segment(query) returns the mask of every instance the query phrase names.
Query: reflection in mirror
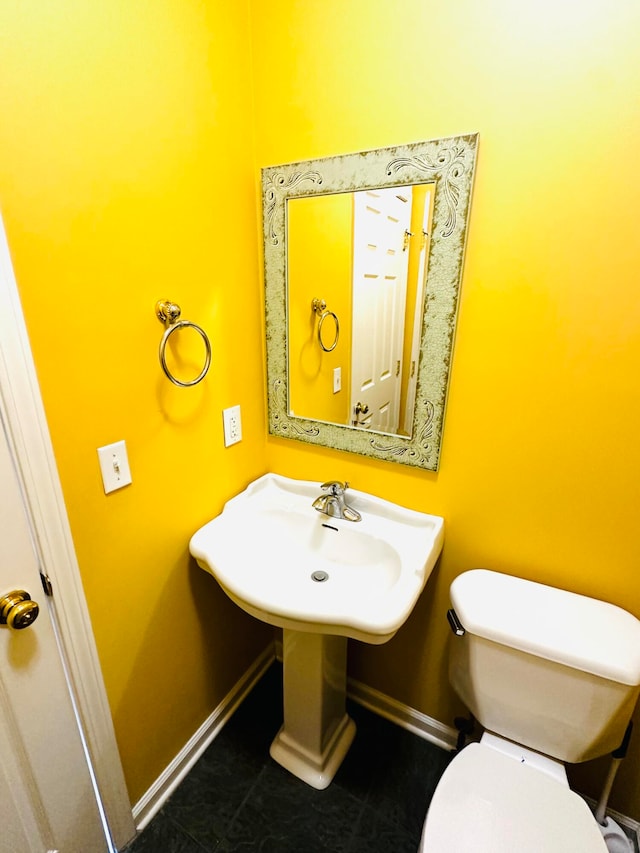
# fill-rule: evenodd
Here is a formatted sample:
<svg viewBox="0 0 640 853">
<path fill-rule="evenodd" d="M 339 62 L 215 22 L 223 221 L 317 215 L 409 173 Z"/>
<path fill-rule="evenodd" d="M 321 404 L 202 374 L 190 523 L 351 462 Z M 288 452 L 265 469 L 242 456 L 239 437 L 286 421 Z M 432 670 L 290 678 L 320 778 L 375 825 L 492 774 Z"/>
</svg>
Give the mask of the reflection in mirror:
<svg viewBox="0 0 640 853">
<path fill-rule="evenodd" d="M 438 466 L 478 138 L 474 134 L 267 168 L 262 170 L 269 430 L 270 434 L 433 470 Z"/>
<path fill-rule="evenodd" d="M 289 415 L 315 420 L 409 436 L 412 430 L 433 195 L 433 183 L 289 199 L 287 203 L 287 262 Z"/>
</svg>

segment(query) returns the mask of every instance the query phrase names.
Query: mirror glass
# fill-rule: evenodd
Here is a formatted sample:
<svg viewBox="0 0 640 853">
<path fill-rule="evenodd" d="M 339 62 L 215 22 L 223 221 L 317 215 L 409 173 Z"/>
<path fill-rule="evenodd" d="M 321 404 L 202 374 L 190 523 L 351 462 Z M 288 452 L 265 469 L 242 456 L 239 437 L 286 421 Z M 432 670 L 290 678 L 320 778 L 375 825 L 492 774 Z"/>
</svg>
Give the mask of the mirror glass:
<svg viewBox="0 0 640 853">
<path fill-rule="evenodd" d="M 477 134 L 262 169 L 265 270 L 269 432 L 273 434 L 437 471 L 477 146 Z"/>
<path fill-rule="evenodd" d="M 287 205 L 288 411 L 290 416 L 409 436 L 412 429 L 434 187 L 432 183 L 288 199 Z"/>
</svg>

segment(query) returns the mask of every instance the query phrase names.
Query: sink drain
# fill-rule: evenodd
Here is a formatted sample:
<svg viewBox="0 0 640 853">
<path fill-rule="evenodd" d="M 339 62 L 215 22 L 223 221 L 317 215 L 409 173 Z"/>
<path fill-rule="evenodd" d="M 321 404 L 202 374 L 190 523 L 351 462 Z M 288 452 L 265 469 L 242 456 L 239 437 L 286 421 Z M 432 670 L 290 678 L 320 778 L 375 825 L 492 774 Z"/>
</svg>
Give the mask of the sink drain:
<svg viewBox="0 0 640 853">
<path fill-rule="evenodd" d="M 311 576 L 312 580 L 316 582 L 323 582 L 329 579 L 329 575 L 326 571 L 320 570 L 312 572 Z"/>
</svg>

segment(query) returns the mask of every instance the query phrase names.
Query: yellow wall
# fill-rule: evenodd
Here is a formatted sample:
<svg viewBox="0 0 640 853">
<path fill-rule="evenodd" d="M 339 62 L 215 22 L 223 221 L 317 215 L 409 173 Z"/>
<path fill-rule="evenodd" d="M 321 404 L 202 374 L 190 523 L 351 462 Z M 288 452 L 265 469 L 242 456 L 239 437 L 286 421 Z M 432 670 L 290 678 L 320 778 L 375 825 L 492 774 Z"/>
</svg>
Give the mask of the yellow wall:
<svg viewBox="0 0 640 853">
<path fill-rule="evenodd" d="M 342 424 L 350 423 L 351 317 L 353 200 L 351 193 L 338 193 L 319 197 L 297 198 L 289 201 L 287 207 L 288 252 L 287 257 L 287 284 L 291 309 L 288 318 L 290 410 L 298 416 Z M 331 352 L 322 351 L 318 339 L 320 319 L 310 308 L 315 298 L 326 301 L 326 310 L 334 312 L 338 316 L 339 328 L 338 343 Z M 331 347 L 335 339 L 336 327 L 332 317 L 326 317 L 322 324 L 322 339 L 325 346 Z M 341 367 L 342 389 L 333 394 L 333 370 Z"/>
<path fill-rule="evenodd" d="M 640 616 L 640 540 L 637 535 L 640 482 L 640 328 L 638 212 L 640 172 L 633 159 L 640 146 L 638 38 L 640 34 L 640 7 L 635 0 L 543 0 L 440 3 L 404 0 L 393 7 L 367 0 L 327 0 L 323 3 L 253 2 L 257 159 L 260 166 L 472 131 L 482 134 L 440 472 L 432 474 L 275 438 L 267 440 L 268 466 L 283 474 L 321 480 L 336 477 L 409 506 L 446 517 L 446 542 L 441 564 L 413 616 L 393 641 L 383 647 L 352 646 L 351 674 L 446 723 L 460 708 L 446 682 L 445 659 L 447 589 L 454 575 L 472 566 L 489 566 L 611 600 Z M 613 806 L 640 819 L 640 735 L 614 787 Z M 604 771 L 600 765 L 580 785 L 598 794 Z"/>
<path fill-rule="evenodd" d="M 188 537 L 252 479 L 264 472 L 263 362 L 261 336 L 262 301 L 257 264 L 255 178 L 252 155 L 247 10 L 241 5 L 193 0 L 81 2 L 77 1 L 2 3 L 0 34 L 0 201 L 3 212 L 131 798 L 138 799 L 271 639 L 271 630 L 242 613 L 188 556 Z M 163 328 L 154 315 L 155 300 L 169 297 L 182 305 L 184 318 L 204 325 L 212 341 L 213 363 L 207 380 L 190 390 L 173 387 L 161 373 L 157 351 Z M 106 497 L 102 489 L 95 448 L 122 438 L 127 442 L 134 484 Z M 221 409 L 238 403 L 242 405 L 243 441 L 230 449 L 223 447 Z"/>
<path fill-rule="evenodd" d="M 137 800 L 271 636 L 240 612 L 187 556 L 188 535 L 264 469 L 312 479 L 347 478 L 354 486 L 447 518 L 446 546 L 440 566 L 406 627 L 385 647 L 352 646 L 351 674 L 446 723 L 459 708 L 445 680 L 445 611 L 449 581 L 464 568 L 485 564 L 620 603 L 640 617 L 640 542 L 636 534 L 640 464 L 639 327 L 637 213 L 640 177 L 632 156 L 640 147 L 638 36 L 640 9 L 634 0 L 435 2 L 404 0 L 393 8 L 360 0 L 327 0 L 320 4 L 253 0 L 252 13 L 255 101 L 251 100 L 249 33 L 246 9 L 214 0 L 80 2 L 4 3 L 0 31 L 0 197 L 130 792 Z M 440 473 L 433 474 L 276 439 L 265 440 L 255 167 L 475 130 L 482 136 Z M 162 329 L 152 312 L 156 299 L 167 296 L 182 304 L 185 317 L 204 324 L 213 341 L 214 363 L 208 380 L 190 391 L 172 387 L 160 372 L 156 352 Z M 108 497 L 102 494 L 95 448 L 122 438 L 128 442 L 134 484 Z M 640 819 L 640 737 L 613 788 L 612 806 Z M 242 404 L 244 442 L 226 451 L 223 446 L 220 409 Z M 599 765 L 580 784 L 596 793 L 604 769 Z"/>
</svg>

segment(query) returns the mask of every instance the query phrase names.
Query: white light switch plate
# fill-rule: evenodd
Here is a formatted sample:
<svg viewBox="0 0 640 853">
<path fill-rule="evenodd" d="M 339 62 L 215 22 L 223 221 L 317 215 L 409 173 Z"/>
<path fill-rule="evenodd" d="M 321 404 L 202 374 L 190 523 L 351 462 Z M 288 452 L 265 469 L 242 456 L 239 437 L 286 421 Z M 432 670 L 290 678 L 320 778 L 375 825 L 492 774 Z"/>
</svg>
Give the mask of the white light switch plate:
<svg viewBox="0 0 640 853">
<path fill-rule="evenodd" d="M 333 369 L 333 394 L 337 393 L 341 391 L 341 367 L 337 367 Z"/>
<path fill-rule="evenodd" d="M 102 476 L 105 494 L 109 493 L 125 486 L 132 482 L 125 442 L 123 440 L 97 449 Z"/>
<path fill-rule="evenodd" d="M 241 441 L 242 437 L 241 414 L 240 406 L 238 405 L 223 410 L 224 441 L 225 447 L 232 445 Z"/>
</svg>

